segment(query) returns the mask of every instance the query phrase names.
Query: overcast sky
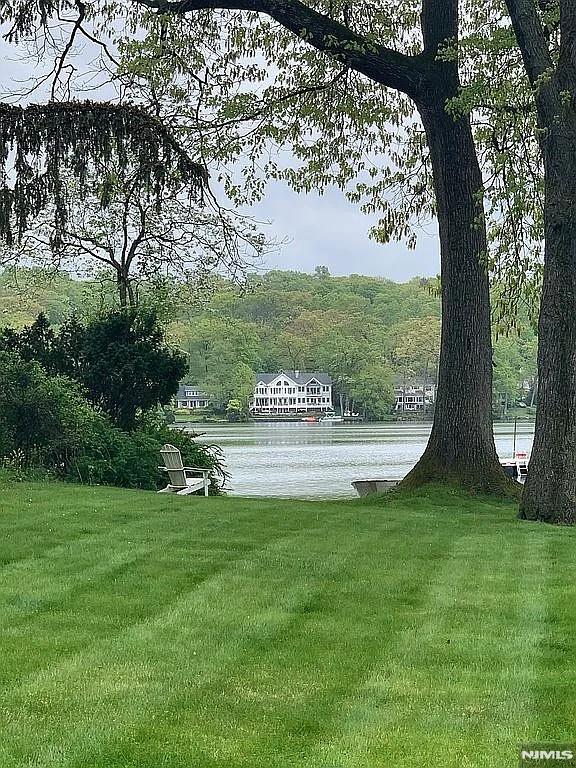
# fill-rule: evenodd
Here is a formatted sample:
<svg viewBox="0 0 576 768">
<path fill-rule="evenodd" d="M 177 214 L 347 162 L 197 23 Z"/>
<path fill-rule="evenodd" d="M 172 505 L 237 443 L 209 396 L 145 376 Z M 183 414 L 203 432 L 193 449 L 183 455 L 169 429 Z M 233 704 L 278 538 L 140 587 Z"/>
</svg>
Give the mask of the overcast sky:
<svg viewBox="0 0 576 768">
<path fill-rule="evenodd" d="M 346 275 L 352 273 L 381 276 L 397 281 L 405 281 L 415 276 L 436 276 L 439 272 L 439 248 L 435 227 L 431 227 L 420 233 L 416 250 L 411 251 L 401 244 L 380 245 L 369 239 L 368 232 L 374 220 L 364 215 L 336 189 L 328 190 L 324 195 L 295 193 L 282 183 L 274 182 L 268 186 L 265 198 L 250 212 L 259 220 L 271 223 L 266 228 L 267 234 L 282 243 L 277 253 L 267 256 L 263 268 L 279 268 L 312 272 L 317 265 L 326 266 L 334 275 Z M 0 91 L 4 93 L 22 88 L 22 81 L 32 74 L 31 65 L 25 65 L 15 59 L 14 50 L 0 42 L 0 56 L 3 60 L 0 76 Z"/>
<path fill-rule="evenodd" d="M 368 232 L 374 220 L 364 215 L 335 188 L 323 195 L 295 193 L 280 182 L 268 185 L 266 198 L 253 210 L 259 220 L 272 220 L 271 230 L 279 239 L 287 239 L 278 253 L 267 258 L 269 267 L 310 271 L 317 265 L 327 266 L 333 275 L 346 275 L 352 273 L 381 276 L 401 282 L 416 276 L 436 276 L 439 272 L 439 246 L 435 227 L 431 226 L 420 233 L 417 248 L 413 251 L 398 243 L 381 245 L 369 239 Z"/>
</svg>

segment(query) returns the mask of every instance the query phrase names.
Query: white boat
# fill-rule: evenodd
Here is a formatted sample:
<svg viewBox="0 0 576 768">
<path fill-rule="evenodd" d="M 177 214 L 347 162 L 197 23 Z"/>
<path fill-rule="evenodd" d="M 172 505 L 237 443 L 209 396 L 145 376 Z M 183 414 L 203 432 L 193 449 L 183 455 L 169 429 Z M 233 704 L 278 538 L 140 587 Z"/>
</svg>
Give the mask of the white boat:
<svg viewBox="0 0 576 768">
<path fill-rule="evenodd" d="M 392 480 L 388 479 L 367 479 L 365 480 L 357 480 L 352 482 L 352 485 L 360 497 L 363 497 L 379 493 L 385 493 L 391 491 L 400 483 L 399 479 Z"/>
<path fill-rule="evenodd" d="M 320 420 L 321 423 L 340 423 L 344 422 L 344 418 L 343 416 L 335 415 L 324 415 Z"/>
</svg>

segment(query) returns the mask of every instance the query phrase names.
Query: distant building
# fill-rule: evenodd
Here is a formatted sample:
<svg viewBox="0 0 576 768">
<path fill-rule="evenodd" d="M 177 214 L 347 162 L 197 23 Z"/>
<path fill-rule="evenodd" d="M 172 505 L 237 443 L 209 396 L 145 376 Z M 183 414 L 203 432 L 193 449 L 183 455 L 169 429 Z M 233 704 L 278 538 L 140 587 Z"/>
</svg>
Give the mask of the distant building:
<svg viewBox="0 0 576 768">
<path fill-rule="evenodd" d="M 395 403 L 394 412 L 411 412 L 422 411 L 434 404 L 435 400 L 436 389 L 435 385 L 429 385 L 425 388 L 412 386 L 400 387 L 395 388 Z"/>
<path fill-rule="evenodd" d="M 273 374 L 261 373 L 257 374 L 254 396 L 250 405 L 250 411 L 254 414 L 264 415 L 315 412 L 332 412 L 332 379 L 328 374 L 315 372 L 311 373 L 298 371 L 286 371 Z"/>
<path fill-rule="evenodd" d="M 188 384 L 181 384 L 175 399 L 177 408 L 198 409 L 207 407 L 210 403 L 211 397 L 196 386 Z"/>
</svg>

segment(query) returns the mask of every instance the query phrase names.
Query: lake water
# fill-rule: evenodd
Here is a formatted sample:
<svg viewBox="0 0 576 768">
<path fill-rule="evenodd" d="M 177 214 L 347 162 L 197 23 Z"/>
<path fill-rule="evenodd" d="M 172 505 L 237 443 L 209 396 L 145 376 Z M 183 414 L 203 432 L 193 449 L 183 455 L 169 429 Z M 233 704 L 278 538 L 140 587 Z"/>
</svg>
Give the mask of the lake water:
<svg viewBox="0 0 576 768">
<path fill-rule="evenodd" d="M 219 444 L 224 451 L 227 470 L 231 476 L 228 491 L 231 495 L 312 498 L 350 498 L 356 495 L 351 485 L 352 480 L 376 478 L 400 479 L 412 468 L 424 450 L 430 430 L 430 425 L 414 424 L 326 424 L 298 423 L 264 423 L 241 425 L 192 425 L 195 431 L 204 433 L 198 441 Z M 498 453 L 503 458 L 512 455 L 514 424 L 503 423 L 495 425 L 495 436 Z M 517 426 L 516 450 L 530 450 L 533 438 L 534 424 L 522 423 Z"/>
</svg>

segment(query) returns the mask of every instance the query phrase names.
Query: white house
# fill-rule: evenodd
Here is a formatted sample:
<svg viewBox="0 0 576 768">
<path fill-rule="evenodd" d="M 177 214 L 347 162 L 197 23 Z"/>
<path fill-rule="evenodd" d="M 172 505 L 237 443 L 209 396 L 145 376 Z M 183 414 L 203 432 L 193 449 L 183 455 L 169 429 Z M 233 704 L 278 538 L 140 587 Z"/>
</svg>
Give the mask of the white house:
<svg viewBox="0 0 576 768">
<path fill-rule="evenodd" d="M 286 371 L 275 374 L 257 373 L 254 396 L 250 404 L 250 411 L 254 414 L 261 415 L 301 413 L 308 412 L 332 412 L 332 379 L 327 373 L 310 373 L 298 371 Z"/>
<path fill-rule="evenodd" d="M 204 408 L 208 406 L 210 402 L 210 395 L 209 395 L 201 390 L 196 386 L 188 384 L 181 384 L 175 398 L 176 408 L 182 408 L 195 409 Z"/>
<path fill-rule="evenodd" d="M 412 386 L 398 387 L 395 390 L 395 396 L 396 400 L 394 409 L 396 412 L 401 411 L 407 411 L 411 412 L 423 410 L 434 404 L 435 400 L 436 388 L 434 385 L 427 385 L 425 388 Z"/>
</svg>

